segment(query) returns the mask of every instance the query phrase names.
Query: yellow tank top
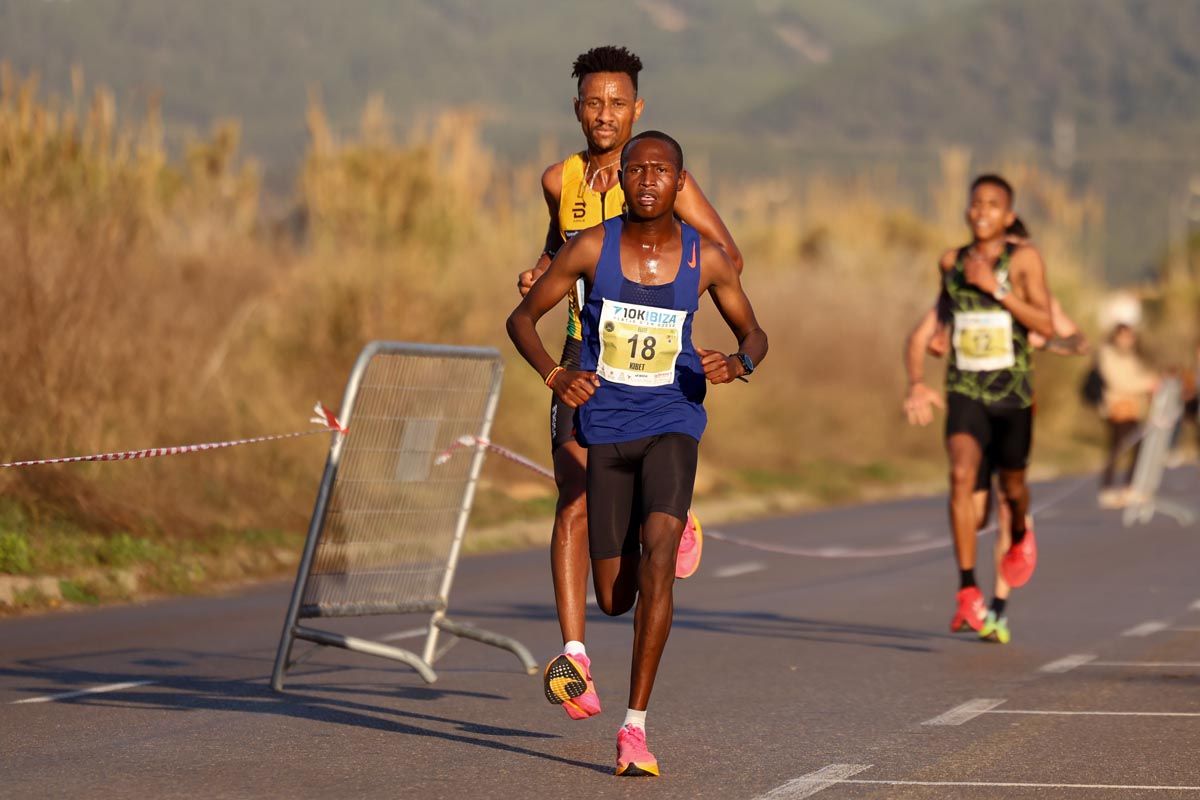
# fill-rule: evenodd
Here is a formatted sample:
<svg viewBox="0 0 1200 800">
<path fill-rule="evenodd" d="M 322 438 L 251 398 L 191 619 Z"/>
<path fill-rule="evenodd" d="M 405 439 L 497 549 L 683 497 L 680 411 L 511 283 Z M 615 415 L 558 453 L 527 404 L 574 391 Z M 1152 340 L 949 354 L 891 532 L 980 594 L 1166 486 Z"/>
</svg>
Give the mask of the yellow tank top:
<svg viewBox="0 0 1200 800">
<path fill-rule="evenodd" d="M 562 182 L 558 218 L 558 227 L 564 242 L 582 230 L 595 226 L 623 212 L 625 200 L 622 187 L 618 184 L 604 193 L 593 190 L 585 179 L 586 165 L 585 153 L 580 152 L 570 155 L 562 164 Z M 581 278 L 574 291 L 568 294 L 567 336 L 571 338 L 581 339 L 581 330 L 579 310 L 583 302 L 583 283 Z"/>
</svg>

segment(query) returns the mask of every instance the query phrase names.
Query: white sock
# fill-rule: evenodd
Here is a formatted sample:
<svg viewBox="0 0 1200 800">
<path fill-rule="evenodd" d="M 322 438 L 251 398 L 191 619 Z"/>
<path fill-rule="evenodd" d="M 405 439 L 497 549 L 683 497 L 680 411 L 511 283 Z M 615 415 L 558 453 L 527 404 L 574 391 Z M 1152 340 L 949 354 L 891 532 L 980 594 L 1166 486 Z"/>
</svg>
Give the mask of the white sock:
<svg viewBox="0 0 1200 800">
<path fill-rule="evenodd" d="M 646 725 L 646 710 L 637 710 L 630 708 L 627 711 L 622 727 L 629 725 L 638 727 L 645 731 Z"/>
<path fill-rule="evenodd" d="M 583 642 L 574 640 L 570 640 L 565 643 L 563 649 L 563 653 L 570 655 L 581 655 L 586 657 L 586 650 Z"/>
</svg>

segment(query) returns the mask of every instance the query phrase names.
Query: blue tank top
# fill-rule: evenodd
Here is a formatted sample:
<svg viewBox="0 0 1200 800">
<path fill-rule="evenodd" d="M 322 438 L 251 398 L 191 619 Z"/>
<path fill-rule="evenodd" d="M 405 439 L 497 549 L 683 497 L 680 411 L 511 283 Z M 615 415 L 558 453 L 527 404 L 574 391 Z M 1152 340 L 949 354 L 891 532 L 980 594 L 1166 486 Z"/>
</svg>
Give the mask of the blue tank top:
<svg viewBox="0 0 1200 800">
<path fill-rule="evenodd" d="M 697 307 L 700 276 L 700 236 L 694 228 L 682 222 L 682 253 L 676 277 L 670 284 L 647 286 L 627 279 L 621 270 L 620 246 L 623 218 L 617 217 L 604 222 L 604 241 L 582 314 L 583 351 L 581 369 L 596 372 L 601 382 L 591 399 L 576 411 L 576 437 L 581 445 L 619 443 L 665 433 L 685 434 L 699 441 L 708 421 L 703 404 L 707 382 L 691 340 L 692 322 Z"/>
</svg>

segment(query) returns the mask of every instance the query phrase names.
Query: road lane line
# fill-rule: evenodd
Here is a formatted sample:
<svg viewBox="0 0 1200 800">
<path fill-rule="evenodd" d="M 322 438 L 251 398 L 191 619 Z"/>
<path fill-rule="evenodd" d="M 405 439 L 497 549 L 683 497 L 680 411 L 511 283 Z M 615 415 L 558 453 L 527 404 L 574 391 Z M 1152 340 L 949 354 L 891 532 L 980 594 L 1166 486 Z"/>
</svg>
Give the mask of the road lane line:
<svg viewBox="0 0 1200 800">
<path fill-rule="evenodd" d="M 147 680 L 118 683 L 97 686 L 86 689 L 58 694 L 35 697 L 14 701 L 10 704 L 27 704 L 44 703 L 90 695 L 120 691 L 125 689 L 154 684 L 156 681 Z"/>
<path fill-rule="evenodd" d="M 1200 599 L 1197 599 L 1190 604 L 1189 609 L 1193 611 L 1200 611 Z"/>
<path fill-rule="evenodd" d="M 1151 620 L 1132 627 L 1121 633 L 1121 637 L 1145 637 L 1163 631 L 1169 627 L 1169 623 L 1163 621 Z"/>
<path fill-rule="evenodd" d="M 1172 785 L 1141 785 L 1095 784 L 1046 783 L 1024 782 L 949 781 L 874 780 L 852 778 L 838 781 L 838 784 L 855 785 L 954 787 L 1058 789 L 1137 791 L 1200 792 L 1200 786 Z"/>
<path fill-rule="evenodd" d="M 920 723 L 926 726 L 954 726 L 961 725 L 1002 704 L 1006 701 L 1002 699 L 975 698 L 947 711 L 940 715 Z"/>
<path fill-rule="evenodd" d="M 1110 661 L 1096 661 L 1091 663 L 1092 666 L 1121 667 L 1169 668 L 1200 668 L 1200 662 L 1132 662 Z"/>
<path fill-rule="evenodd" d="M 800 800 L 811 796 L 827 788 L 843 782 L 848 778 L 870 768 L 871 765 L 841 764 L 833 764 L 791 780 L 779 786 L 762 796 L 757 800 Z"/>
<path fill-rule="evenodd" d="M 379 641 L 388 642 L 423 636 L 429 631 L 427 626 L 397 632 L 380 637 Z"/>
<path fill-rule="evenodd" d="M 752 573 L 766 569 L 766 563 L 754 561 L 738 563 L 715 570 L 714 575 L 718 578 L 730 578 Z"/>
<path fill-rule="evenodd" d="M 1046 664 L 1039 668 L 1039 672 L 1048 673 L 1061 674 L 1094 661 L 1098 656 L 1090 654 L 1073 654 L 1051 662 Z"/>
<path fill-rule="evenodd" d="M 997 709 L 986 712 L 993 714 L 1014 714 L 1060 716 L 1125 716 L 1148 717 L 1200 717 L 1200 712 L 1152 712 L 1130 711 L 1086 711 Z"/>
</svg>

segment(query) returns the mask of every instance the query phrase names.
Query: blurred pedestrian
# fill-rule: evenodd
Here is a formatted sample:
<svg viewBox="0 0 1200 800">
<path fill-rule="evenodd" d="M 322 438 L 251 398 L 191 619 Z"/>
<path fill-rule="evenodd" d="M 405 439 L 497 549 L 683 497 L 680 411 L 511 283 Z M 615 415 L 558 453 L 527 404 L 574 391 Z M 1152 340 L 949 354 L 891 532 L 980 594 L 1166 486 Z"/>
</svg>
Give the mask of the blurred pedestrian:
<svg viewBox="0 0 1200 800">
<path fill-rule="evenodd" d="M 1148 411 L 1150 397 L 1157 385 L 1158 377 L 1142 356 L 1136 330 L 1128 324 L 1117 323 L 1098 353 L 1098 369 L 1104 385 L 1101 409 L 1108 433 L 1108 452 L 1103 472 L 1099 504 L 1105 508 L 1123 507 L 1127 498 L 1127 488 L 1131 480 L 1139 447 L 1137 440 L 1140 426 Z M 1116 478 L 1118 465 L 1126 455 L 1128 464 L 1119 485 Z"/>
</svg>

